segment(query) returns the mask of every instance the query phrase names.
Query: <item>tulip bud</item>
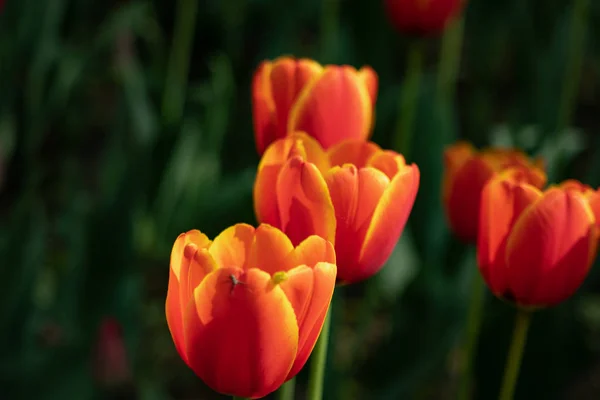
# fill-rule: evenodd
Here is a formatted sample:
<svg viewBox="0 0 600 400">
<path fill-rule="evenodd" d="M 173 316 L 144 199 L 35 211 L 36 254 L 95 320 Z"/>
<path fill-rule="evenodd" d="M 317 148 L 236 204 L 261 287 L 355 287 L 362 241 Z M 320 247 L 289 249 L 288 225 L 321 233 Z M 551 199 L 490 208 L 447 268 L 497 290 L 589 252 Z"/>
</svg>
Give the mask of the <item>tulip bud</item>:
<svg viewBox="0 0 600 400">
<path fill-rule="evenodd" d="M 388 17 L 396 29 L 400 32 L 406 34 L 422 36 L 433 35 L 438 34 L 446 28 L 449 22 L 459 15 L 466 0 L 385 0 L 385 6 Z"/>
<path fill-rule="evenodd" d="M 297 133 L 277 141 L 268 148 L 260 162 L 254 188 L 254 201 L 256 214 L 259 221 L 274 224 L 287 233 L 295 244 L 313 233 L 335 243 L 339 280 L 345 283 L 359 282 L 375 274 L 387 261 L 403 230 L 413 205 L 419 185 L 419 169 L 415 164 L 407 165 L 403 157 L 395 152 L 382 150 L 376 144 L 359 140 L 348 140 L 324 151 L 316 140 L 302 133 Z"/>
<path fill-rule="evenodd" d="M 373 109 L 377 94 L 378 77 L 370 67 L 364 67 L 358 71 L 352 67 L 329 65 L 324 67 L 313 60 L 282 57 L 272 61 L 264 61 L 258 68 L 253 78 L 252 89 L 253 119 L 257 149 L 261 155 L 273 141 L 286 137 L 290 132 L 301 130 L 316 138 L 324 148 L 328 148 L 347 138 L 366 139 L 371 134 L 373 123 Z"/>
<path fill-rule="evenodd" d="M 512 149 L 488 149 L 478 153 L 469 143 L 459 142 L 447 149 L 444 154 L 444 160 L 445 166 L 443 182 L 443 201 L 446 215 L 452 231 L 460 238 L 466 242 L 475 243 L 477 236 L 480 197 L 482 189 L 489 179 L 507 168 L 516 167 L 522 168 L 529 182 L 538 188 L 542 188 L 546 182 L 546 176 L 542 169 L 544 163 L 540 160 L 531 161 L 523 152 Z"/>
<path fill-rule="evenodd" d="M 320 333 L 332 297 L 336 276 L 335 254 L 332 245 L 320 237 L 311 236 L 295 247 L 283 232 L 264 223 L 257 228 L 244 224 L 238 224 L 225 230 L 212 241 L 196 229 L 180 235 L 175 242 L 171 255 L 169 284 L 166 303 L 167 322 L 177 350 L 184 361 L 209 387 L 220 393 L 239 397 L 258 398 L 266 396 L 298 373 L 306 362 Z"/>
<path fill-rule="evenodd" d="M 480 215 L 478 245 L 478 261 L 480 272 L 492 292 L 498 297 L 527 308 L 546 307 L 556 305 L 571 296 L 583 282 L 596 256 L 598 241 L 598 230 L 595 217 L 588 200 L 579 190 L 573 190 L 571 184 L 551 187 L 543 192 L 523 178 L 523 170 L 510 169 L 488 181 L 482 193 Z"/>
<path fill-rule="evenodd" d="M 127 353 L 123 339 L 122 328 L 118 321 L 110 317 L 106 317 L 102 322 L 99 329 L 95 350 L 93 367 L 96 380 L 103 388 L 114 388 L 122 386 L 130 381 L 131 375 Z"/>
</svg>

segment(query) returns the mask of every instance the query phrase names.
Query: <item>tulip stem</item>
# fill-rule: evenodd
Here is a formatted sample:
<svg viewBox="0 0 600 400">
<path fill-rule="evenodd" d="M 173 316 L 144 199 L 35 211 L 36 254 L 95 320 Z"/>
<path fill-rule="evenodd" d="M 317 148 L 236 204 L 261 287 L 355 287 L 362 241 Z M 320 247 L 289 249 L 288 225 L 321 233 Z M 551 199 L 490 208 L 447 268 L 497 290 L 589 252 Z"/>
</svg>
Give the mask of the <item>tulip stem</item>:
<svg viewBox="0 0 600 400">
<path fill-rule="evenodd" d="M 518 376 L 526 340 L 528 330 L 531 318 L 531 313 L 532 312 L 520 309 L 517 312 L 512 340 L 506 364 L 505 369 L 501 392 L 499 399 L 502 400 L 512 400 L 514 393 Z"/>
<path fill-rule="evenodd" d="M 453 98 L 455 90 L 458 71 L 459 69 L 463 36 L 464 18 L 461 16 L 454 20 L 451 24 L 445 31 L 443 36 L 437 82 L 438 100 L 444 99 L 449 100 Z"/>
<path fill-rule="evenodd" d="M 484 295 L 485 291 L 482 277 L 477 271 L 471 283 L 471 294 L 466 329 L 466 339 L 463 348 L 460 383 L 458 397 L 459 400 L 466 400 L 470 398 L 472 382 L 472 374 L 473 362 L 476 351 L 482 320 L 482 314 L 484 302 Z"/>
<path fill-rule="evenodd" d="M 556 129 L 556 135 L 560 135 L 565 128 L 569 125 L 575 104 L 577 89 L 579 84 L 583 59 L 585 48 L 584 43 L 585 41 L 586 27 L 589 0 L 576 0 L 573 7 L 569 33 L 567 54 L 564 79 Z"/>
<path fill-rule="evenodd" d="M 407 158 L 411 148 L 412 134 L 413 136 L 415 115 L 419 98 L 419 90 L 422 71 L 423 55 L 423 41 L 416 39 L 410 42 L 406 73 L 401 92 L 400 107 L 394 141 L 394 148 Z"/>
<path fill-rule="evenodd" d="M 326 364 L 331 320 L 331 305 L 323 324 L 321 332 L 312 354 L 312 359 L 310 367 L 307 400 L 322 400 L 323 396 L 324 376 Z"/>
<path fill-rule="evenodd" d="M 279 389 L 277 393 L 277 396 L 278 400 L 293 400 L 295 395 L 295 386 L 296 378 L 294 377 L 288 381 L 283 384 Z"/>
<path fill-rule="evenodd" d="M 170 56 L 168 61 L 167 72 L 162 101 L 162 115 L 165 124 L 169 125 L 178 123 L 182 117 L 185 102 L 188 74 L 198 6 L 198 0 L 178 0 L 177 5 L 177 12 Z"/>
</svg>

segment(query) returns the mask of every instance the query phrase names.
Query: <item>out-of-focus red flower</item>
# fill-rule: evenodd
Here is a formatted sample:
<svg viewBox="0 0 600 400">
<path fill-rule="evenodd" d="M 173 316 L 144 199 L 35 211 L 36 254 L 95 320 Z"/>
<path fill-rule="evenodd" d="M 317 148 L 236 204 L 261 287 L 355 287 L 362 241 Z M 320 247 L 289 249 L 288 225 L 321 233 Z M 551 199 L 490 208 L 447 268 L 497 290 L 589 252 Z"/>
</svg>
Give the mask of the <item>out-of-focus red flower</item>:
<svg viewBox="0 0 600 400">
<path fill-rule="evenodd" d="M 255 210 L 258 220 L 279 227 L 296 243 L 313 234 L 319 235 L 335 244 L 339 281 L 346 283 L 358 282 L 375 274 L 387 261 L 403 230 L 413 206 L 419 185 L 420 172 L 416 165 L 406 163 L 402 155 L 391 151 L 384 151 L 373 143 L 360 140 L 347 140 L 325 151 L 314 138 L 298 132 L 275 142 L 268 148 L 260 162 L 254 188 L 254 198 Z"/>
<path fill-rule="evenodd" d="M 522 152 L 515 149 L 489 149 L 477 152 L 473 146 L 465 142 L 459 142 L 446 149 L 444 154 L 443 201 L 446 215 L 452 230 L 458 237 L 467 242 L 476 243 L 478 225 L 480 196 L 484 186 L 488 180 L 503 170 L 513 167 L 519 167 L 525 171 L 529 183 L 539 188 L 544 187 L 547 178 L 543 170 L 543 163 L 541 159 L 531 160 Z"/>
<path fill-rule="evenodd" d="M 122 328 L 119 322 L 113 317 L 105 317 L 101 323 L 98 333 L 93 360 L 93 372 L 97 382 L 102 386 L 108 388 L 119 386 L 129 382 L 131 378 L 131 374 L 129 362 L 126 349 L 123 338 Z"/>
<path fill-rule="evenodd" d="M 466 0 L 384 0 L 387 15 L 396 29 L 402 33 L 406 34 L 423 36 L 437 34 L 444 30 L 450 21 L 460 13 Z"/>
<path fill-rule="evenodd" d="M 498 297 L 525 307 L 544 307 L 556 305 L 571 296 L 583 282 L 596 256 L 599 232 L 596 219 L 589 200 L 595 201 L 596 194 L 586 195 L 581 184 L 573 181 L 557 186 L 553 186 L 543 192 L 528 182 L 521 169 L 509 169 L 490 180 L 483 190 L 481 198 L 478 245 L 478 262 L 480 271 L 490 290 Z"/>
<path fill-rule="evenodd" d="M 212 389 L 223 394 L 251 398 L 264 397 L 296 375 L 305 364 L 321 331 L 334 289 L 336 276 L 335 253 L 331 244 L 317 236 L 311 236 L 295 247 L 287 236 L 275 227 L 263 223 L 256 229 L 246 224 L 238 224 L 225 230 L 212 241 L 196 229 L 182 234 L 176 240 L 171 254 L 169 286 L 166 302 L 166 315 L 169 328 L 179 354 L 191 369 Z"/>
<path fill-rule="evenodd" d="M 318 140 L 323 147 L 328 148 L 345 139 L 367 139 L 371 133 L 374 119 L 373 110 L 378 88 L 378 76 L 370 67 L 364 67 L 359 70 L 345 65 L 341 66 L 333 65 L 322 66 L 313 60 L 282 57 L 272 61 L 265 61 L 260 64 L 254 76 L 252 86 L 252 104 L 256 146 L 261 155 L 272 141 L 282 138 L 294 131 L 304 131 Z"/>
</svg>

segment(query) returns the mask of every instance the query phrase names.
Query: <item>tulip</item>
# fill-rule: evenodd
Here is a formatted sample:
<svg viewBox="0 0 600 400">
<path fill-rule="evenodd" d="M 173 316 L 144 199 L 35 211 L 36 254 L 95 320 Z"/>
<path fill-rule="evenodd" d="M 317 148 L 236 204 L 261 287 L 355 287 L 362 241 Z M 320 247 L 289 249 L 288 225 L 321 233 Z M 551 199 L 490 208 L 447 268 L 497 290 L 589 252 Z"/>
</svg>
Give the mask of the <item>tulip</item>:
<svg viewBox="0 0 600 400">
<path fill-rule="evenodd" d="M 275 225 L 288 234 L 293 243 L 297 243 L 309 235 L 316 234 L 335 244 L 338 270 L 338 280 L 344 283 L 358 282 L 375 274 L 388 259 L 404 228 L 415 199 L 419 183 L 419 169 L 415 164 L 407 165 L 400 154 L 380 149 L 376 144 L 359 140 L 345 141 L 325 151 L 316 140 L 305 134 L 297 132 L 283 139 L 275 141 L 265 152 L 259 166 L 254 188 L 255 211 L 259 221 Z"/>
<path fill-rule="evenodd" d="M 262 155 L 269 144 L 295 131 L 304 131 L 318 140 L 323 147 L 328 148 L 348 138 L 361 139 L 365 140 L 370 136 L 374 120 L 373 111 L 378 89 L 378 77 L 371 67 L 364 67 L 359 70 L 346 65 L 340 66 L 333 65 L 323 66 L 312 60 L 282 57 L 272 61 L 263 61 L 255 73 L 252 84 L 253 117 L 256 143 L 258 152 Z"/>
<path fill-rule="evenodd" d="M 510 169 L 491 179 L 482 191 L 478 243 L 478 262 L 480 271 L 489 288 L 496 296 L 526 308 L 546 307 L 556 305 L 571 296 L 583 282 L 596 255 L 599 232 L 594 214 L 587 197 L 578 190 L 573 190 L 570 184 L 551 187 L 543 192 L 528 182 L 523 170 Z"/>
<path fill-rule="evenodd" d="M 478 152 L 469 144 L 462 141 L 446 149 L 444 156 L 445 169 L 443 181 L 443 202 L 447 218 L 452 231 L 465 242 L 476 243 L 477 235 L 481 191 L 489 179 L 506 169 L 512 167 L 518 167 L 526 171 L 530 184 L 542 189 L 546 182 L 546 176 L 543 170 L 543 160 L 531 160 L 522 152 L 512 149 L 489 149 Z"/>
<path fill-rule="evenodd" d="M 210 388 L 223 394 L 251 398 L 264 397 L 295 376 L 305 364 L 319 335 L 332 297 L 336 275 L 335 254 L 332 245 L 320 237 L 311 236 L 294 248 L 288 237 L 275 227 L 263 223 L 257 228 L 244 224 L 238 224 L 225 230 L 212 241 L 196 229 L 180 235 L 175 242 L 171 255 L 169 284 L 166 305 L 167 322 L 177 350 L 184 361 Z"/>
<path fill-rule="evenodd" d="M 566 180 L 559 185 L 564 189 L 574 191 L 582 194 L 587 201 L 595 217 L 597 226 L 600 228 L 600 189 L 594 190 L 589 186 L 575 180 Z"/>
<path fill-rule="evenodd" d="M 464 0 L 385 0 L 385 7 L 388 17 L 396 29 L 402 33 L 411 34 L 422 36 L 438 34 L 446 28 L 449 22 L 459 15 L 465 2 Z"/>
<path fill-rule="evenodd" d="M 119 322 L 114 317 L 105 317 L 102 321 L 98 331 L 98 336 L 93 356 L 93 370 L 97 383 L 106 388 L 113 388 L 118 386 L 127 384 L 132 378 L 128 357 L 124 342 L 122 328 Z"/>
</svg>

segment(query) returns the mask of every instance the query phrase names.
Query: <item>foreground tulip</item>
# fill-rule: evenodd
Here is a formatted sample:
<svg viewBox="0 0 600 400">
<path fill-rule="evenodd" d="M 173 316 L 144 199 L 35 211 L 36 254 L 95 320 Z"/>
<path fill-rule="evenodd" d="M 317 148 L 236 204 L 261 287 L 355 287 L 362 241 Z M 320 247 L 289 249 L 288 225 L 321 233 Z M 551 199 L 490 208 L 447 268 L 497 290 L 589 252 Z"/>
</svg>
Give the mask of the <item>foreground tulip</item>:
<svg viewBox="0 0 600 400">
<path fill-rule="evenodd" d="M 176 347 L 183 360 L 209 387 L 218 392 L 239 397 L 258 398 L 266 396 L 297 374 L 307 361 L 321 330 L 332 297 L 336 276 L 335 253 L 331 244 L 317 236 L 310 236 L 295 248 L 286 235 L 274 227 L 264 224 L 255 229 L 247 224 L 239 224 L 225 230 L 212 241 L 199 231 L 193 230 L 179 236 L 174 244 L 171 256 L 169 285 L 166 303 L 167 322 Z"/>
<path fill-rule="evenodd" d="M 451 20 L 460 14 L 465 0 L 385 0 L 385 4 L 386 12 L 390 20 L 396 29 L 402 33 L 421 36 L 437 34 L 443 31 Z"/>
<path fill-rule="evenodd" d="M 343 142 L 325 152 L 317 141 L 302 133 L 296 133 L 286 138 L 276 141 L 266 151 L 260 163 L 254 188 L 254 204 L 258 220 L 280 227 L 295 244 L 314 233 L 335 243 L 339 280 L 346 283 L 361 281 L 375 274 L 388 259 L 402 232 L 414 203 L 419 184 L 419 170 L 415 164 L 407 165 L 403 157 L 395 152 L 382 150 L 374 143 L 352 140 Z"/>
<path fill-rule="evenodd" d="M 484 188 L 481 199 L 480 229 L 478 241 L 478 261 L 481 274 L 492 292 L 497 296 L 520 306 L 532 308 L 553 306 L 570 297 L 583 282 L 596 255 L 598 239 L 598 230 L 595 216 L 585 195 L 569 186 L 554 186 L 543 192 L 536 187 L 524 181 L 522 171 L 511 169 L 492 179 Z"/>
<path fill-rule="evenodd" d="M 530 184 L 541 189 L 546 183 L 546 176 L 543 170 L 543 160 L 529 160 L 525 154 L 519 151 L 511 149 L 490 149 L 478 152 L 469 144 L 462 141 L 446 149 L 444 156 L 445 168 L 443 182 L 443 201 L 446 215 L 452 230 L 457 236 L 466 242 L 476 243 L 477 235 L 481 191 L 489 179 L 506 169 L 514 167 L 522 168 Z"/>
<path fill-rule="evenodd" d="M 255 136 L 258 151 L 261 155 L 272 141 L 283 138 L 289 133 L 299 130 L 304 131 L 318 140 L 324 148 L 328 148 L 347 138 L 365 139 L 369 137 L 373 123 L 373 109 L 377 94 L 378 80 L 376 73 L 368 66 L 357 71 L 354 67 L 329 65 L 324 67 L 312 60 L 282 57 L 272 61 L 264 61 L 258 68 L 254 76 L 252 86 L 252 99 Z"/>
</svg>

